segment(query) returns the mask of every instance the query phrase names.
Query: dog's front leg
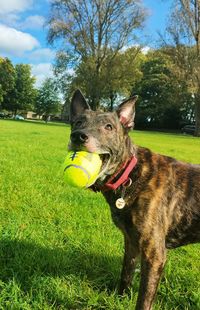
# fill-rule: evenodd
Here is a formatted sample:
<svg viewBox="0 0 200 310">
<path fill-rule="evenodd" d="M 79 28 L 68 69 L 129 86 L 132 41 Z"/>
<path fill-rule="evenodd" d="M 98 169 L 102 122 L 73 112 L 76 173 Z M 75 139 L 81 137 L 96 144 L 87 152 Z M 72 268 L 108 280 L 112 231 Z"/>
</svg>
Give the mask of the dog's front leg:
<svg viewBox="0 0 200 310">
<path fill-rule="evenodd" d="M 138 255 L 138 251 L 137 249 L 132 243 L 130 239 L 127 235 L 124 235 L 124 240 L 125 250 L 124 254 L 123 265 L 121 275 L 121 279 L 119 289 L 119 294 L 122 295 L 131 284 L 133 276 L 134 269 L 137 255 Z"/>
<path fill-rule="evenodd" d="M 136 308 L 136 310 L 150 310 L 152 309 L 152 305 L 157 289 L 162 272 L 165 264 L 166 258 L 166 250 L 161 246 L 162 247 L 148 249 L 144 252 L 143 253 L 141 259 L 141 276 L 140 285 L 137 303 Z"/>
</svg>

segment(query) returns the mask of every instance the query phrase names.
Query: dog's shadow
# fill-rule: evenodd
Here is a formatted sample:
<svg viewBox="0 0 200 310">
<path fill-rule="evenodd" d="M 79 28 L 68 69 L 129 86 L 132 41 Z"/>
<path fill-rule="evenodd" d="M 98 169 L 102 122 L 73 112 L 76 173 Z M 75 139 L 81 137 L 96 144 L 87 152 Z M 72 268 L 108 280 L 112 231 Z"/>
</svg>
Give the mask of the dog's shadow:
<svg viewBox="0 0 200 310">
<path fill-rule="evenodd" d="M 107 256 L 103 254 L 89 253 L 84 249 L 76 247 L 55 248 L 47 248 L 40 245 L 25 241 L 15 240 L 0 240 L 0 280 L 4 282 L 8 282 L 13 279 L 19 284 L 21 289 L 25 291 L 29 290 L 33 284 L 32 282 L 35 277 L 42 277 L 46 276 L 57 277 L 76 277 L 80 279 L 86 279 L 91 286 L 100 291 L 103 290 L 111 291 L 115 290 L 119 279 L 119 271 L 121 264 L 121 258 L 114 255 Z"/>
<path fill-rule="evenodd" d="M 25 293 L 34 291 L 36 295 L 40 289 L 40 285 L 34 283 L 42 281 L 44 277 L 63 278 L 71 283 L 77 279 L 78 283 L 81 281 L 86 281 L 90 287 L 99 292 L 105 291 L 109 294 L 115 292 L 117 297 L 116 287 L 119 281 L 120 271 L 122 261 L 122 257 L 117 256 L 113 254 L 95 254 L 91 248 L 89 253 L 84 247 L 72 246 L 59 247 L 49 248 L 28 241 L 4 239 L 0 241 L 0 281 L 9 284 L 14 280 Z M 133 295 L 138 291 L 139 279 L 139 273 L 136 273 L 136 280 L 132 289 Z M 52 298 L 55 304 L 59 298 L 56 293 L 52 293 Z M 71 305 L 70 309 L 74 309 L 77 301 L 70 300 Z M 65 301 L 61 300 L 60 302 L 65 306 Z M 178 304 L 178 299 L 174 303 Z"/>
</svg>

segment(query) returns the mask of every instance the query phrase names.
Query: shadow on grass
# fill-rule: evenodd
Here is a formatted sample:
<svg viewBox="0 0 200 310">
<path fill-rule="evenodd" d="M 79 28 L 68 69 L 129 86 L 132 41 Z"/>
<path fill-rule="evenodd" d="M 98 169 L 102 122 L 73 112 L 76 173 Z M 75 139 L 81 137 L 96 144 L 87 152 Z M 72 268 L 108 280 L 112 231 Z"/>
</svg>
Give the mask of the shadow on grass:
<svg viewBox="0 0 200 310">
<path fill-rule="evenodd" d="M 25 294 L 31 292 L 33 298 L 38 295 L 42 288 L 44 297 L 50 303 L 52 301 L 56 309 L 63 305 L 66 309 L 86 309 L 89 296 L 87 297 L 78 293 L 81 288 L 80 284 L 84 282 L 83 287 L 88 286 L 98 293 L 105 292 L 112 294 L 116 289 L 119 280 L 119 276 L 121 265 L 121 259 L 114 255 L 107 255 L 89 252 L 83 247 L 79 248 L 66 244 L 66 248 L 46 248 L 40 245 L 25 241 L 4 239 L 0 241 L 0 280 L 9 286 L 10 282 L 14 281 Z M 54 292 L 54 286 L 49 288 L 49 282 L 44 283 L 46 286 L 41 288 L 40 282 L 44 281 L 45 276 L 55 278 L 59 277 L 66 280 L 66 285 L 62 288 L 71 291 L 71 284 L 74 289 L 74 295 L 66 294 L 56 292 L 56 286 Z M 183 307 L 181 308 L 178 295 L 172 300 L 173 293 L 164 289 L 164 292 L 158 294 L 160 300 L 166 305 L 163 309 L 188 309 Z M 136 274 L 136 278 L 131 292 L 135 295 L 138 290 L 138 274 Z M 197 309 L 198 301 L 190 300 L 190 305 L 190 309 Z M 189 303 L 188 297 L 186 297 L 185 304 L 187 306 Z"/>
<path fill-rule="evenodd" d="M 70 276 L 79 278 L 81 280 L 86 280 L 94 288 L 100 291 L 103 290 L 112 291 L 115 289 L 118 282 L 118 278 L 121 265 L 120 258 L 113 256 L 106 256 L 102 254 L 89 253 L 85 250 L 74 247 L 66 247 L 66 249 L 57 248 L 49 249 L 36 244 L 17 240 L 0 240 L 0 279 L 4 282 L 8 282 L 14 278 L 17 283 L 19 283 L 21 288 L 26 291 L 32 288 L 32 280 L 37 277 L 51 276 L 52 277 L 65 277 Z"/>
</svg>

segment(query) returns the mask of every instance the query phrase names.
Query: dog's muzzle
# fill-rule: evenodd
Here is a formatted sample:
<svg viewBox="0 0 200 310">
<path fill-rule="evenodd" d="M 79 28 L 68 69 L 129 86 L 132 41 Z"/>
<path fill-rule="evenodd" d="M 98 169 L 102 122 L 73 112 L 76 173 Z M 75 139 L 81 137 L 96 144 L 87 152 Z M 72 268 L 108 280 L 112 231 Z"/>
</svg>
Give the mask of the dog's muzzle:
<svg viewBox="0 0 200 310">
<path fill-rule="evenodd" d="M 79 144 L 77 145 L 83 144 L 87 142 L 89 138 L 88 135 L 87 136 L 84 132 L 80 131 L 74 131 L 73 133 L 72 131 L 70 138 L 72 143 L 75 144 Z"/>
</svg>

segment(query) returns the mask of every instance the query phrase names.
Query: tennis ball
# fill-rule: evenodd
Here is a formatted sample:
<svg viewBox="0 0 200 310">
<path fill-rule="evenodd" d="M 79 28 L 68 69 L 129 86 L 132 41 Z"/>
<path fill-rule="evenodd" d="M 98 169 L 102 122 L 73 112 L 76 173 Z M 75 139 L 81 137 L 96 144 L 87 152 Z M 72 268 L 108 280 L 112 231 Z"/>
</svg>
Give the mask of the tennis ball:
<svg viewBox="0 0 200 310">
<path fill-rule="evenodd" d="M 70 185 L 73 186 L 82 188 L 86 188 L 92 185 L 96 180 L 100 171 L 101 166 L 102 162 L 99 155 L 95 153 L 93 153 L 82 151 L 70 151 L 67 155 L 64 162 L 64 181 Z"/>
</svg>

